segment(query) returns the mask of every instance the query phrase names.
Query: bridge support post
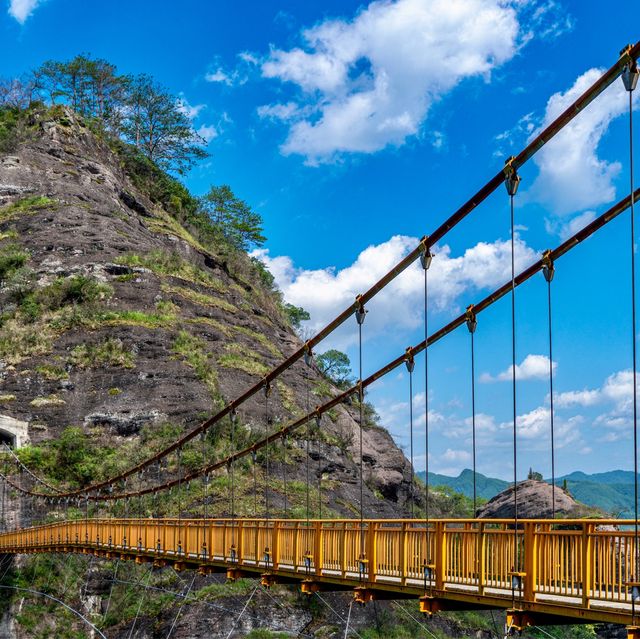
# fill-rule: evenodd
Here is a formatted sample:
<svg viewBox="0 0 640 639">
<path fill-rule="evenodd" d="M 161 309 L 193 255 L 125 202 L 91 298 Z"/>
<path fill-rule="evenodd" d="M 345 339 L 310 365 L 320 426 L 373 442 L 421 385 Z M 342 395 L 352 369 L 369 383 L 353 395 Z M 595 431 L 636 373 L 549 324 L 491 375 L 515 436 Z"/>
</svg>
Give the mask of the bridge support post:
<svg viewBox="0 0 640 639">
<path fill-rule="evenodd" d="M 419 598 L 419 611 L 424 614 L 429 616 L 429 618 L 433 616 L 433 614 L 439 611 L 440 607 L 439 603 L 437 599 L 433 597 L 428 595 L 424 595 Z"/>
<path fill-rule="evenodd" d="M 319 584 L 310 579 L 306 579 L 301 582 L 301 592 L 307 595 L 311 595 L 320 590 Z"/>
<path fill-rule="evenodd" d="M 356 587 L 354 590 L 354 603 L 359 603 L 357 604 L 363 605 L 367 603 L 373 599 L 372 592 L 365 587 Z"/>
<path fill-rule="evenodd" d="M 506 614 L 505 631 L 505 636 L 513 636 L 516 632 L 520 633 L 530 627 L 537 624 L 530 614 L 525 611 L 511 609 L 513 610 L 507 610 Z"/>
</svg>

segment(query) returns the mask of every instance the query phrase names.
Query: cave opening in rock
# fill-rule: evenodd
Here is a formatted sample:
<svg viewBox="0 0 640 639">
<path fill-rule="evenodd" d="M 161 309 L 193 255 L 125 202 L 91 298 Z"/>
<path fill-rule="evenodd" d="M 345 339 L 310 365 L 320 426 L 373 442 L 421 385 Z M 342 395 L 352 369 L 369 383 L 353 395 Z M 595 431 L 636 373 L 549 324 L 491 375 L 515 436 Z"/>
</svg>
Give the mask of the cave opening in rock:
<svg viewBox="0 0 640 639">
<path fill-rule="evenodd" d="M 0 429 L 0 450 L 3 449 L 5 444 L 12 448 L 16 448 L 16 436 L 10 432 Z"/>
</svg>

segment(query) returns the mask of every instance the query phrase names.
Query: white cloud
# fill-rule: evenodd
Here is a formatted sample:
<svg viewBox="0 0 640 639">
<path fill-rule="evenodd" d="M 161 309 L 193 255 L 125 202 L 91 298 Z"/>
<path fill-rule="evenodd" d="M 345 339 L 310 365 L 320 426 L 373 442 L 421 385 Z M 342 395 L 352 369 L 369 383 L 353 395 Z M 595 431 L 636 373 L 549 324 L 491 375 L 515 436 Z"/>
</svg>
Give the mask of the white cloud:
<svg viewBox="0 0 640 639">
<path fill-rule="evenodd" d="M 532 30 L 542 39 L 554 39 L 565 33 L 572 31 L 575 25 L 573 17 L 565 11 L 564 7 L 553 0 L 548 0 L 539 3 L 528 0 L 517 0 L 516 4 L 522 5 L 522 12 L 523 21 L 527 22 Z M 525 39 L 530 39 L 532 32 L 525 37 Z"/>
<path fill-rule="evenodd" d="M 579 406 L 586 407 L 596 405 L 601 399 L 601 395 L 599 390 L 591 390 L 586 389 L 579 391 L 568 391 L 560 393 L 554 396 L 554 404 L 556 408 L 567 408 Z"/>
<path fill-rule="evenodd" d="M 300 106 L 294 102 L 288 102 L 286 103 L 278 103 L 270 105 L 265 105 L 258 107 L 257 112 L 260 118 L 266 119 L 267 118 L 283 121 L 289 121 L 300 113 Z"/>
<path fill-rule="evenodd" d="M 545 219 L 545 228 L 548 233 L 558 235 L 564 241 L 584 228 L 596 218 L 596 212 L 589 210 L 579 214 L 567 221 L 557 218 Z"/>
<path fill-rule="evenodd" d="M 202 111 L 206 108 L 206 104 L 191 105 L 182 93 L 176 101 L 176 105 L 179 111 L 185 115 L 190 121 L 198 117 Z"/>
<path fill-rule="evenodd" d="M 302 32 L 305 46 L 286 50 L 274 48 L 261 66 L 262 76 L 296 84 L 301 94 L 300 103 L 312 106 L 313 114 L 305 115 L 290 123 L 289 135 L 282 147 L 283 154 L 303 154 L 309 164 L 334 160 L 340 153 L 353 152 L 373 153 L 390 145 L 402 145 L 408 137 L 418 133 L 432 104 L 466 78 L 481 77 L 488 80 L 492 71 L 513 57 L 519 49 L 521 32 L 516 7 L 524 3 L 498 0 L 398 0 L 372 2 L 351 20 L 328 20 Z"/>
<path fill-rule="evenodd" d="M 523 137 L 528 137 L 537 125 L 535 121 L 535 116 L 532 111 L 519 119 L 515 126 L 500 133 L 494 137 L 497 147 L 493 154 L 494 157 L 506 158 L 507 156 L 512 155 L 516 147 L 520 145 Z"/>
<path fill-rule="evenodd" d="M 418 238 L 395 236 L 386 242 L 370 246 L 359 254 L 353 264 L 339 270 L 332 268 L 309 270 L 297 268 L 288 256 L 271 257 L 266 249 L 255 250 L 252 254 L 264 262 L 273 275 L 286 300 L 294 305 L 303 307 L 312 315 L 305 328 L 314 333 L 332 319 L 360 293 L 364 292 L 418 244 Z M 463 255 L 452 257 L 449 246 L 436 247 L 433 262 L 429 272 L 429 297 L 431 309 L 456 311 L 456 302 L 462 294 L 496 287 L 505 283 L 510 267 L 510 241 L 498 240 L 492 243 L 481 242 L 466 250 Z M 417 262 L 375 297 L 375 308 L 368 314 L 366 336 L 371 337 L 393 326 L 395 330 L 404 328 L 413 329 L 420 325 L 422 319 L 420 301 L 424 284 L 422 269 Z M 537 259 L 536 253 L 516 236 L 516 273 Z M 349 345 L 349 341 L 338 346 Z"/>
<path fill-rule="evenodd" d="M 438 456 L 440 460 L 447 462 L 452 462 L 465 463 L 471 460 L 472 456 L 470 452 L 463 450 L 455 450 L 448 447 L 444 453 Z"/>
<path fill-rule="evenodd" d="M 538 202 L 547 207 L 556 215 L 561 216 L 588 209 L 613 201 L 616 196 L 614 182 L 622 167 L 618 161 L 609 162 L 598 157 L 598 147 L 612 120 L 627 111 L 627 95 L 621 82 L 617 80 L 537 153 L 534 160 L 539 169 L 539 174 L 525 196 L 525 200 Z M 593 68 L 582 74 L 567 91 L 554 94 L 548 101 L 542 125 L 531 134 L 530 140 L 559 115 L 603 74 L 603 69 Z"/>
<path fill-rule="evenodd" d="M 579 391 L 571 391 L 560 393 L 554 397 L 556 408 L 563 409 L 577 407 L 594 407 L 600 405 L 608 408 L 594 418 L 593 425 L 597 428 L 605 428 L 618 433 L 615 437 L 604 435 L 601 441 L 616 441 L 621 438 L 629 436 L 632 420 L 633 396 L 633 374 L 631 370 L 624 370 L 613 373 L 607 377 L 601 387 L 594 389 L 586 389 Z"/>
<path fill-rule="evenodd" d="M 549 359 L 546 355 L 528 354 L 520 364 L 516 364 L 516 379 L 520 381 L 532 379 L 547 379 L 549 374 Z M 512 379 L 513 366 L 509 366 L 506 370 L 494 377 L 487 373 L 483 373 L 479 378 L 481 382 L 508 381 Z M 553 362 L 552 367 L 554 371 L 557 369 L 557 362 Z"/>
<path fill-rule="evenodd" d="M 258 62 L 257 58 L 248 52 L 243 52 L 237 55 L 240 61 L 233 70 L 225 70 L 221 63 L 220 58 L 215 58 L 210 71 L 207 72 L 204 77 L 207 82 L 217 84 L 222 84 L 230 87 L 244 85 L 249 79 L 248 73 L 252 67 L 256 66 Z"/>
<path fill-rule="evenodd" d="M 207 82 L 218 83 L 223 83 L 229 85 L 233 85 L 233 80 L 222 68 L 218 68 L 216 71 L 205 74 L 205 79 Z"/>
<path fill-rule="evenodd" d="M 32 15 L 35 10 L 40 4 L 42 0 L 10 0 L 9 5 L 8 13 L 21 24 L 24 24 L 27 19 Z"/>
<path fill-rule="evenodd" d="M 260 61 L 257 56 L 249 52 L 245 51 L 238 54 L 239 59 L 249 65 L 256 66 L 260 65 Z"/>
<path fill-rule="evenodd" d="M 196 130 L 197 134 L 203 138 L 207 143 L 211 141 L 219 135 L 218 129 L 213 125 L 207 125 L 203 124 Z"/>
</svg>

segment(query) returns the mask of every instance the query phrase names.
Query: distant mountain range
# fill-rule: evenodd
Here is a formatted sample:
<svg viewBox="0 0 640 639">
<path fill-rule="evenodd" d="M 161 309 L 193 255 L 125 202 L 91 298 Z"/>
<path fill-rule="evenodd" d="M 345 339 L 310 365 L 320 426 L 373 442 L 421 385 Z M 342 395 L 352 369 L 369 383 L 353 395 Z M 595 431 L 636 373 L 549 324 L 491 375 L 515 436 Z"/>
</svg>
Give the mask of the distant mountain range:
<svg viewBox="0 0 640 639">
<path fill-rule="evenodd" d="M 629 517 L 633 515 L 634 497 L 634 473 L 630 471 L 615 470 L 602 473 L 588 474 L 578 471 L 556 478 L 556 484 L 562 486 L 565 479 L 570 494 L 577 500 L 589 506 L 598 508 L 617 517 Z M 447 486 L 469 497 L 473 497 L 473 471 L 469 469 L 464 469 L 457 478 L 429 472 L 429 483 L 433 486 L 442 485 Z M 509 486 L 510 482 L 477 473 L 476 478 L 477 495 L 482 498 L 490 499 Z M 424 482 L 425 474 L 423 470 L 418 475 Z"/>
</svg>

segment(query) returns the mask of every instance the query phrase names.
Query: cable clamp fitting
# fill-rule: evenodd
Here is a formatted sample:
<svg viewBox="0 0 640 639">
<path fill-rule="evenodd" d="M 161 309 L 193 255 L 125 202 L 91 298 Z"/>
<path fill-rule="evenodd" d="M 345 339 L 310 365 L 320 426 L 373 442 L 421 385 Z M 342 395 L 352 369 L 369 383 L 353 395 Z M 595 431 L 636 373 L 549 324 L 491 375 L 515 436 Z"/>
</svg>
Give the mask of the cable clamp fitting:
<svg viewBox="0 0 640 639">
<path fill-rule="evenodd" d="M 268 398 L 271 392 L 272 388 L 270 381 L 266 378 L 265 377 L 264 385 L 264 389 L 265 397 L 267 397 Z"/>
<path fill-rule="evenodd" d="M 633 92 L 637 85 L 640 74 L 637 61 L 632 58 L 629 54 L 631 49 L 631 45 L 629 45 L 621 52 L 621 56 L 627 56 L 628 59 L 622 71 L 621 76 L 626 91 Z"/>
<path fill-rule="evenodd" d="M 466 324 L 468 329 L 471 334 L 475 333 L 477 326 L 477 317 L 474 310 L 474 305 L 472 304 L 467 307 L 465 314 L 465 318 Z"/>
<path fill-rule="evenodd" d="M 364 323 L 366 315 L 368 312 L 364 307 L 362 300 L 362 294 L 356 296 L 356 306 L 355 315 L 358 325 L 362 325 Z"/>
<path fill-rule="evenodd" d="M 304 361 L 307 366 L 311 366 L 313 362 L 313 354 L 312 349 L 308 342 L 307 341 L 304 345 Z"/>
<path fill-rule="evenodd" d="M 412 347 L 406 347 L 405 363 L 407 370 L 410 374 L 413 373 L 415 366 L 415 361 Z"/>
<path fill-rule="evenodd" d="M 542 270 L 545 280 L 550 283 L 553 279 L 555 271 L 555 267 L 554 262 L 551 256 L 551 250 L 547 250 L 543 253 L 542 260 Z"/>
<path fill-rule="evenodd" d="M 510 156 L 505 162 L 503 169 L 503 171 L 505 178 L 505 185 L 508 195 L 512 197 L 516 195 L 519 185 L 521 179 L 513 165 L 515 158 L 514 156 Z"/>
<path fill-rule="evenodd" d="M 433 254 L 430 249 L 429 242 L 429 236 L 424 236 L 420 243 L 421 247 L 420 252 L 420 261 L 423 269 L 428 270 L 432 262 Z"/>
</svg>

